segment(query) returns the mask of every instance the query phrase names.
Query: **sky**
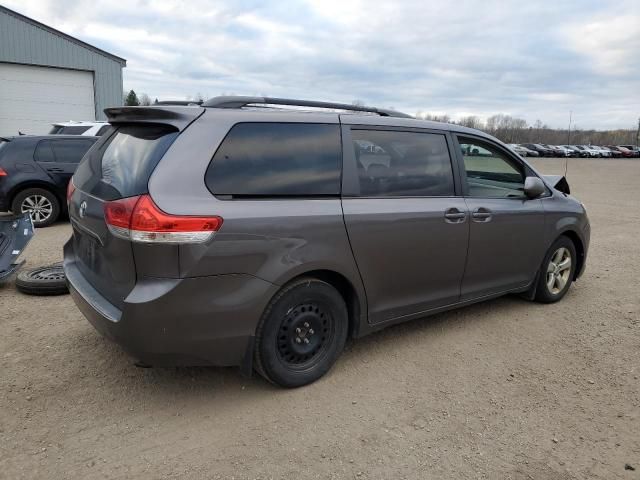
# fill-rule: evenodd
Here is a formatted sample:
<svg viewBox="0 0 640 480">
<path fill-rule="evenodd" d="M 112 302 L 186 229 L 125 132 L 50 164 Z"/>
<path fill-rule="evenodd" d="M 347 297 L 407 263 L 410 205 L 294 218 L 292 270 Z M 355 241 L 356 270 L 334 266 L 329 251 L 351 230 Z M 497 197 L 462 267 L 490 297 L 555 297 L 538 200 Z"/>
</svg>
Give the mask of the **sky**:
<svg viewBox="0 0 640 480">
<path fill-rule="evenodd" d="M 373 106 L 398 109 L 407 113 L 449 114 L 453 119 L 474 114 L 484 119 L 498 112 L 526 119 L 531 125 L 538 119 L 552 127 L 566 128 L 572 110 L 575 128 L 637 128 L 640 111 L 640 0 L 512 0 L 445 1 L 311 0 L 252 1 L 248 0 L 129 0 L 125 2 L 72 0 L 4 0 L 3 5 L 128 60 L 124 73 L 124 87 L 163 100 L 192 98 L 199 94 L 206 98 L 224 94 L 276 96 L 352 103 L 355 99 Z"/>
</svg>

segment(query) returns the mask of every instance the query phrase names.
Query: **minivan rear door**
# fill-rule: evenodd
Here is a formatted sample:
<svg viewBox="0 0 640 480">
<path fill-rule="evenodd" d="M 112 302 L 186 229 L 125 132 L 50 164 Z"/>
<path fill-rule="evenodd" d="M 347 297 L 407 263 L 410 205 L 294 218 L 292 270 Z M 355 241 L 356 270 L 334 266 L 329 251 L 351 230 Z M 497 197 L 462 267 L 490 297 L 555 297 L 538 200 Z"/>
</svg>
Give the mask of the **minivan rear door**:
<svg viewBox="0 0 640 480">
<path fill-rule="evenodd" d="M 344 218 L 354 255 L 366 290 L 370 323 L 379 323 L 413 315 L 458 302 L 466 258 L 469 229 L 467 208 L 463 198 L 456 196 L 456 175 L 453 171 L 450 152 L 450 139 L 447 132 L 354 125 L 343 129 L 344 161 L 343 184 L 343 204 Z"/>
<path fill-rule="evenodd" d="M 171 122 L 171 115 L 180 116 L 160 109 L 149 108 L 131 109 L 113 109 L 114 128 L 110 134 L 103 136 L 80 164 L 73 178 L 75 189 L 69 201 L 69 214 L 73 229 L 73 246 L 77 267 L 88 282 L 114 306 L 121 308 L 128 293 L 133 289 L 137 278 L 133 243 L 128 240 L 117 237 L 111 234 L 105 221 L 104 209 L 107 202 L 148 193 L 148 180 L 156 165 L 178 135 L 180 128 L 184 128 L 204 110 L 193 108 L 187 117 L 187 122 Z"/>
</svg>

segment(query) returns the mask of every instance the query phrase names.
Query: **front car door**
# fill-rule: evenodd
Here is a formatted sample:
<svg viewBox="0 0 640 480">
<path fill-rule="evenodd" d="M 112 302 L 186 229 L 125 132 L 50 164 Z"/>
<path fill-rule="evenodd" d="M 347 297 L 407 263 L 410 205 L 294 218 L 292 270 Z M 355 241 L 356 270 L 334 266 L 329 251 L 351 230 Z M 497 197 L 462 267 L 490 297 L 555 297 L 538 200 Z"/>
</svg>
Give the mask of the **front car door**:
<svg viewBox="0 0 640 480">
<path fill-rule="evenodd" d="M 500 293 L 526 286 L 533 281 L 544 253 L 544 230 L 545 216 L 541 199 L 528 199 L 524 193 L 525 177 L 536 174 L 514 154 L 491 140 L 468 135 L 457 135 L 458 146 L 457 150 L 465 200 L 470 213 L 470 227 L 469 248 L 466 267 L 461 289 L 461 300 L 465 301 Z"/>
<path fill-rule="evenodd" d="M 444 131 L 401 130 L 383 127 L 353 125 L 343 127 L 344 168 L 342 202 L 345 222 L 353 253 L 365 287 L 370 323 L 378 323 L 397 319 L 458 302 L 466 257 L 469 223 L 465 200 L 456 194 L 460 182 L 451 162 L 451 137 Z"/>
</svg>

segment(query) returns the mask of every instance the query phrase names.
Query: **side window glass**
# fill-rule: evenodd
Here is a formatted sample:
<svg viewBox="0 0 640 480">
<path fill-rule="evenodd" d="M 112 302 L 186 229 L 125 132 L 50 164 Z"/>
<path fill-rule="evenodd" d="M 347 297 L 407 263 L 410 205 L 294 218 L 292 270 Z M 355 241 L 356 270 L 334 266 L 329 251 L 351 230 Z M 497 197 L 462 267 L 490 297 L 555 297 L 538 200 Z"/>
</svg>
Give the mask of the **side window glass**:
<svg viewBox="0 0 640 480">
<path fill-rule="evenodd" d="M 445 136 L 440 134 L 354 129 L 352 132 L 361 196 L 454 196 L 454 185 L 451 161 Z"/>
<path fill-rule="evenodd" d="M 54 162 L 55 160 L 54 154 L 51 146 L 51 142 L 47 140 L 43 140 L 38 143 L 35 150 L 34 155 L 34 159 L 38 162 Z"/>
<path fill-rule="evenodd" d="M 57 162 L 64 163 L 79 163 L 83 156 L 88 151 L 92 144 L 91 141 L 57 140 L 53 142 L 53 148 Z"/>
<path fill-rule="evenodd" d="M 525 177 L 522 166 L 495 147 L 487 143 L 464 137 L 458 137 L 459 142 L 463 157 L 468 188 L 468 195 L 472 197 L 502 197 L 506 198 L 515 197 L 524 197 L 524 185 Z"/>
<path fill-rule="evenodd" d="M 232 128 L 218 149 L 205 175 L 205 182 L 210 191 L 216 195 L 230 195 L 239 197 L 264 196 L 313 196 L 336 195 L 340 194 L 341 160 L 341 146 L 339 126 L 330 124 L 285 123 L 239 123 Z"/>
</svg>

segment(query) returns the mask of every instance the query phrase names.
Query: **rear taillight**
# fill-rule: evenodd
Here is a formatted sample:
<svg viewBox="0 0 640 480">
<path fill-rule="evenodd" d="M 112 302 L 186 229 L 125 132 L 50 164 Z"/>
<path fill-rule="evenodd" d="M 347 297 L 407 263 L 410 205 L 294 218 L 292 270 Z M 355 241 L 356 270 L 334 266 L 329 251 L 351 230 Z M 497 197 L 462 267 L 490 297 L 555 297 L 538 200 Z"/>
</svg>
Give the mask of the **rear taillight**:
<svg viewBox="0 0 640 480">
<path fill-rule="evenodd" d="M 0 177 L 7 176 L 8 176 L 7 172 L 4 169 L 0 168 Z"/>
<path fill-rule="evenodd" d="M 149 195 L 143 195 L 104 203 L 104 210 L 105 220 L 111 233 L 115 236 L 137 242 L 154 243 L 201 243 L 209 240 L 222 225 L 223 219 L 217 216 L 191 216 L 173 215 L 163 212 L 153 201 Z"/>
<path fill-rule="evenodd" d="M 76 188 L 74 182 L 73 184 L 73 179 L 70 179 L 69 184 L 68 182 L 66 197 L 67 203 L 68 207 L 72 196 L 75 191 Z"/>
</svg>

